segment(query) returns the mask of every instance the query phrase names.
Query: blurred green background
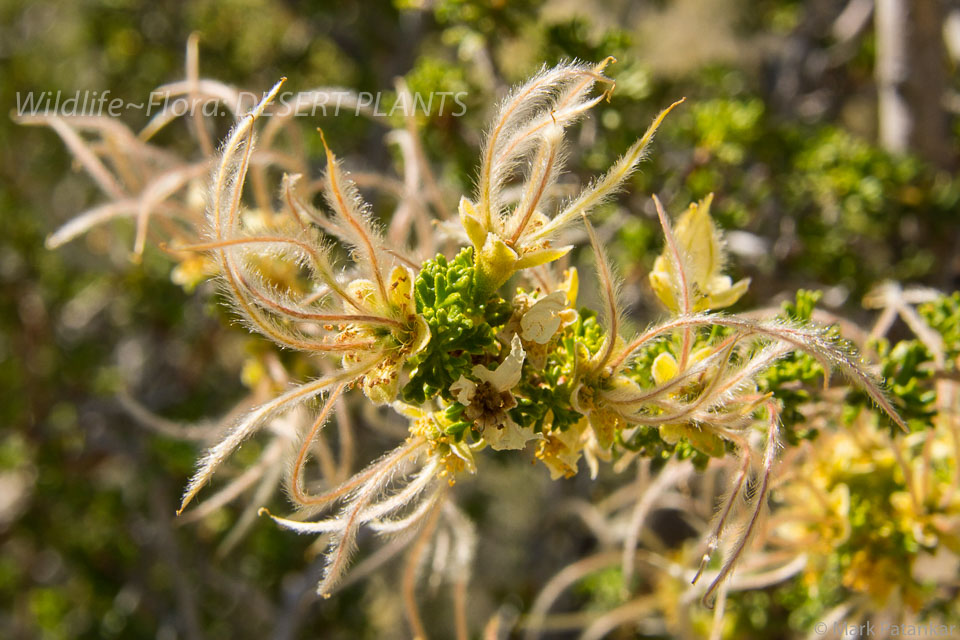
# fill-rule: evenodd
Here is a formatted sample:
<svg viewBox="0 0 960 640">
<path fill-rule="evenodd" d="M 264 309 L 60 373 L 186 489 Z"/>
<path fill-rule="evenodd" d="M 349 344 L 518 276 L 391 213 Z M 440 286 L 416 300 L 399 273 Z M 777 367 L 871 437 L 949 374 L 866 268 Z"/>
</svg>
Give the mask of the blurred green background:
<svg viewBox="0 0 960 640">
<path fill-rule="evenodd" d="M 596 61 L 613 54 L 617 90 L 575 134 L 570 169 L 582 182 L 606 167 L 643 131 L 657 111 L 682 95 L 689 99 L 667 122 L 629 192 L 597 215 L 622 275 L 636 322 L 657 315 L 645 277 L 660 244 L 649 194 L 656 191 L 673 212 L 714 191 L 716 219 L 731 233 L 732 275 L 754 278 L 745 308 L 772 305 L 799 287 L 825 289 L 824 306 L 863 319 L 860 300 L 873 284 L 888 278 L 951 290 L 960 286 L 957 147 L 956 2 L 931 3 L 940 11 L 931 56 L 908 59 L 917 82 L 904 90 L 912 118 L 935 132 L 885 140 L 878 116 L 878 61 L 884 51 L 868 2 L 776 0 L 501 1 L 415 0 L 325 3 L 272 0 L 55 2 L 2 0 L 0 4 L 0 105 L 11 112 L 24 92 L 95 90 L 138 103 L 157 85 L 182 78 L 186 39 L 199 32 L 201 75 L 260 92 L 285 75 L 294 91 L 329 84 L 390 93 L 396 76 L 404 76 L 414 91 L 467 91 L 467 115 L 432 114 L 421 121 L 427 155 L 450 191 L 470 192 L 482 130 L 503 90 L 547 64 L 571 57 Z M 0 636 L 14 638 L 374 638 L 407 636 L 395 597 L 396 571 L 387 570 L 320 603 L 311 598 L 320 567 L 309 542 L 261 521 L 232 553 L 218 558 L 214 550 L 238 512 L 233 506 L 195 526 L 177 527 L 172 514 L 197 452 L 195 446 L 144 431 L 121 409 L 115 394 L 124 388 L 160 415 L 188 421 L 217 417 L 243 394 L 238 368 L 251 343 L 212 297 L 190 296 L 169 280 L 170 263 L 160 250 L 149 248 L 141 265 L 131 261 L 132 229 L 121 223 L 98 229 L 55 252 L 44 249 L 44 237 L 101 197 L 51 130 L 17 125 L 0 117 L 0 561 Z M 594 491 L 587 479 L 554 484 L 525 465 L 507 466 L 462 491 L 468 512 L 477 520 L 482 539 L 470 604 L 474 629 L 502 605 L 522 612 L 547 577 L 582 551 L 582 535 L 552 531 L 548 505 L 556 495 Z M 322 123 L 338 152 L 356 166 L 387 173 L 394 167 L 380 128 L 349 116 Z M 442 621 L 450 617 L 428 593 L 424 612 Z M 147 123 L 141 112 L 122 116 L 134 130 Z M 527 494 L 509 490 L 519 482 L 535 488 Z"/>
</svg>

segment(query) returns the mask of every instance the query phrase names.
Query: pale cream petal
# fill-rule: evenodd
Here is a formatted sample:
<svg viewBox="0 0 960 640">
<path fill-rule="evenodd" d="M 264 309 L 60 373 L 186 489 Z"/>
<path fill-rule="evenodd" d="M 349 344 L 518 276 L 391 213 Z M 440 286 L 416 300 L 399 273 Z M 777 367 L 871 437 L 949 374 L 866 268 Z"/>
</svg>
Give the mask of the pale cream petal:
<svg viewBox="0 0 960 640">
<path fill-rule="evenodd" d="M 521 333 L 523 339 L 541 344 L 545 344 L 550 341 L 560 327 L 563 320 L 561 313 L 565 309 L 567 297 L 565 291 L 556 291 L 538 300 L 521 318 Z"/>
<path fill-rule="evenodd" d="M 549 447 L 559 445 L 551 454 L 543 457 L 543 461 L 550 471 L 551 479 L 555 480 L 564 477 L 569 477 L 576 474 L 579 460 L 582 452 L 581 439 L 588 425 L 587 420 L 581 420 L 576 424 L 569 427 L 564 431 L 551 433 Z"/>
<path fill-rule="evenodd" d="M 514 334 L 511 344 L 511 352 L 501 364 L 494 371 L 478 365 L 473 368 L 473 374 L 482 381 L 490 384 L 497 390 L 502 392 L 511 390 L 520 380 L 525 354 L 520 337 Z"/>
<path fill-rule="evenodd" d="M 450 386 L 449 391 L 457 400 L 461 404 L 466 406 L 470 404 L 475 394 L 477 384 L 461 375 L 461 377 Z"/>
<path fill-rule="evenodd" d="M 732 286 L 732 279 L 726 275 L 714 275 L 705 288 L 710 293 L 726 291 L 728 289 Z"/>
<path fill-rule="evenodd" d="M 485 428 L 483 434 L 483 438 L 492 449 L 497 451 L 506 450 L 516 450 L 523 449 L 526 443 L 530 440 L 538 438 L 531 427 L 522 428 L 508 417 L 502 428 L 492 427 Z"/>
</svg>

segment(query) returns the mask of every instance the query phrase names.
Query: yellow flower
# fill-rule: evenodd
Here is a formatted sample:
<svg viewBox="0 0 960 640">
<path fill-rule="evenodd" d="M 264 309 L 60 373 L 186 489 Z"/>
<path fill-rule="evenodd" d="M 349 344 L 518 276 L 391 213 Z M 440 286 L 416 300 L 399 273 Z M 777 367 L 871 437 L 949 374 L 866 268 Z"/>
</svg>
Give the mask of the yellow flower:
<svg viewBox="0 0 960 640">
<path fill-rule="evenodd" d="M 377 405 L 389 404 L 396 399 L 399 388 L 399 376 L 402 362 L 390 357 L 386 357 L 371 370 L 363 376 L 362 389 L 367 398 L 373 403 Z"/>
<path fill-rule="evenodd" d="M 430 333 L 426 322 L 417 315 L 412 291 L 414 278 L 411 270 L 397 265 L 390 273 L 387 288 L 387 300 L 381 300 L 374 283 L 365 279 L 354 280 L 347 285 L 348 294 L 383 316 L 398 318 L 407 329 L 392 335 L 392 343 L 385 346 L 383 359 L 371 370 L 364 375 L 362 381 L 362 390 L 369 400 L 378 405 L 391 403 L 397 396 L 401 371 L 406 359 L 421 351 L 429 341 Z M 355 338 L 368 338 L 375 341 L 384 341 L 377 329 L 357 323 L 342 334 Z M 344 363 L 355 361 L 359 356 L 355 353 L 349 353 L 344 356 Z"/>
<path fill-rule="evenodd" d="M 659 434 L 662 440 L 669 444 L 676 444 L 684 437 L 694 448 L 711 457 L 720 458 L 724 457 L 726 450 L 725 441 L 707 426 L 696 425 L 681 423 L 667 423 L 659 425 Z"/>
<path fill-rule="evenodd" d="M 460 202 L 459 208 L 460 220 L 476 252 L 477 286 L 484 294 L 492 294 L 516 272 L 557 260 L 572 249 L 572 245 L 556 248 L 551 247 L 549 242 L 543 241 L 536 244 L 510 246 L 493 231 L 488 231 L 482 222 L 475 206 L 471 201 L 464 197 Z"/>
<path fill-rule="evenodd" d="M 536 455 L 548 468 L 553 480 L 563 477 L 573 477 L 577 472 L 577 468 L 583 447 L 582 443 L 583 435 L 588 426 L 587 420 L 582 419 L 575 424 L 570 426 L 564 431 L 551 431 L 539 445 Z M 552 413 L 548 417 L 547 422 L 552 422 Z"/>
<path fill-rule="evenodd" d="M 889 601 L 891 595 L 896 587 L 904 583 L 904 577 L 896 559 L 888 557 L 877 557 L 864 548 L 855 552 L 852 557 L 849 566 L 843 574 L 842 581 L 844 586 L 856 592 L 868 594 L 879 605 L 886 605 Z"/>
<path fill-rule="evenodd" d="M 193 254 L 181 261 L 171 272 L 171 279 L 173 283 L 179 285 L 188 293 L 192 293 L 198 285 L 218 272 L 218 264 L 206 254 Z"/>
<path fill-rule="evenodd" d="M 662 439 L 669 444 L 677 444 L 681 438 L 685 438 L 698 450 L 712 457 L 723 457 L 726 451 L 724 441 L 706 426 L 694 425 L 683 423 L 666 423 L 659 426 L 659 433 Z M 656 384 L 661 385 L 676 377 L 679 372 L 679 366 L 674 357 L 669 352 L 663 352 L 656 357 L 652 365 L 652 375 Z M 706 352 L 701 350 L 701 359 Z"/>
<path fill-rule="evenodd" d="M 695 312 L 728 307 L 736 302 L 747 290 L 750 280 L 746 279 L 733 283 L 730 277 L 723 274 L 725 259 L 722 236 L 709 214 L 713 194 L 698 203 L 691 204 L 686 213 L 681 217 L 674 230 L 679 257 L 691 296 L 690 311 Z M 676 262 L 669 244 L 655 262 L 649 278 L 656 295 L 666 307 L 675 313 L 683 312 L 683 282 L 677 270 Z"/>
<path fill-rule="evenodd" d="M 400 414 L 410 419 L 410 436 L 424 438 L 428 443 L 429 456 L 440 463 L 441 469 L 438 474 L 441 478 L 446 478 L 451 486 L 455 483 L 456 476 L 465 471 L 472 474 L 476 472 L 476 466 L 471 446 L 464 441 L 457 441 L 445 434 L 445 429 L 450 426 L 450 422 L 443 411 L 435 412 L 401 402 L 394 402 L 391 406 Z"/>
<path fill-rule="evenodd" d="M 597 443 L 602 450 L 609 450 L 612 446 L 617 432 L 622 431 L 626 426 L 626 421 L 621 415 L 611 410 L 604 408 L 598 408 L 593 410 L 589 413 L 587 418 L 595 436 Z"/>
</svg>

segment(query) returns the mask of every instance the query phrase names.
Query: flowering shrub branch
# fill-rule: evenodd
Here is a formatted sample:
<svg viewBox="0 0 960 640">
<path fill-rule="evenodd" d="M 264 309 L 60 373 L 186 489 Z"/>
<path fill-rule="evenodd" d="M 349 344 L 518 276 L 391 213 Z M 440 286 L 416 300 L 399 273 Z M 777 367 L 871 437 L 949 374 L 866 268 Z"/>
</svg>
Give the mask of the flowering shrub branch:
<svg viewBox="0 0 960 640">
<path fill-rule="evenodd" d="M 394 242 L 411 219 L 430 220 L 427 205 L 406 191 L 401 214 L 384 227 L 322 136 L 327 168 L 320 182 L 305 177 L 306 162 L 281 161 L 270 148 L 285 120 L 271 120 L 257 137 L 257 129 L 283 81 L 237 122 L 217 157 L 165 169 L 137 194 L 128 195 L 64 121 L 50 121 L 112 199 L 52 236 L 56 245 L 109 217 L 137 211 L 136 251 L 141 252 L 153 212 L 184 220 L 170 246 L 185 284 L 215 273 L 237 314 L 253 332 L 317 360 L 321 375 L 276 395 L 245 414 L 205 453 L 184 492 L 180 514 L 247 438 L 319 399 L 319 411 L 299 426 L 284 485 L 297 510 L 292 518 L 269 515 L 278 525 L 299 533 L 326 536 L 326 568 L 318 592 L 328 597 L 345 577 L 361 526 L 411 545 L 404 594 L 409 622 L 417 637 L 426 634 L 414 598 L 418 561 L 429 541 L 450 535 L 456 541 L 441 547 L 461 612 L 467 569 L 475 545 L 472 528 L 454 505 L 453 485 L 467 474 L 482 473 L 481 452 L 532 449 L 554 479 L 576 476 L 583 465 L 595 479 L 601 464 L 667 465 L 658 492 L 713 461 L 731 471 L 725 499 L 703 539 L 702 559 L 691 580 L 709 576 L 701 599 L 724 602 L 734 569 L 748 556 L 779 472 L 780 452 L 812 436 L 798 427 L 813 396 L 808 384 L 838 369 L 852 383 L 861 404 L 871 403 L 903 430 L 934 401 L 894 387 L 894 400 L 835 329 L 812 323 L 814 298 L 803 293 L 786 313 L 766 319 L 724 312 L 747 292 L 749 278 L 735 282 L 727 275 L 723 235 L 710 215 L 711 197 L 690 205 L 675 223 L 654 195 L 665 243 L 648 280 L 668 317 L 636 335 L 626 329 L 616 273 L 590 220 L 590 213 L 618 191 L 644 158 L 657 130 L 678 101 L 665 109 L 609 170 L 567 201 L 554 204 L 555 184 L 563 169 L 565 130 L 614 92 L 605 61 L 598 64 L 568 63 L 544 70 L 506 96 L 482 147 L 476 194 L 459 198 L 459 228 L 453 231 L 467 242 L 453 257 L 433 252 L 442 245 L 430 224 L 414 224 L 418 245 L 408 251 Z M 372 405 L 390 407 L 407 422 L 407 436 L 397 447 L 349 478 L 329 472 L 323 484 L 306 479 L 311 457 L 333 470 L 321 433 L 354 388 Z M 916 350 L 927 349 L 941 368 L 947 361 L 942 334 L 956 329 L 955 304 L 925 312 L 926 323 L 899 297 L 892 306 L 919 329 Z M 576 224 L 583 224 L 595 260 L 599 309 L 579 305 L 579 270 L 557 266 L 574 248 L 563 241 Z M 630 589 L 640 529 L 658 494 L 637 503 L 622 541 L 623 585 Z M 879 342 L 882 376 L 893 379 L 909 368 L 904 384 L 918 377 L 908 357 Z M 181 201 L 172 196 L 213 170 L 204 224 L 190 190 Z M 425 173 L 414 126 L 406 128 L 405 156 L 418 173 Z M 97 121 L 95 129 L 129 143 L 120 149 L 144 151 L 143 145 Z M 285 172 L 271 198 L 265 168 L 273 162 Z M 435 178 L 423 177 L 436 211 L 445 209 Z M 200 100 L 212 99 L 197 84 L 194 70 L 182 90 Z M 719 549 L 724 553 L 718 569 L 710 568 Z M 507 197 L 511 185 L 519 185 L 519 196 Z"/>
</svg>

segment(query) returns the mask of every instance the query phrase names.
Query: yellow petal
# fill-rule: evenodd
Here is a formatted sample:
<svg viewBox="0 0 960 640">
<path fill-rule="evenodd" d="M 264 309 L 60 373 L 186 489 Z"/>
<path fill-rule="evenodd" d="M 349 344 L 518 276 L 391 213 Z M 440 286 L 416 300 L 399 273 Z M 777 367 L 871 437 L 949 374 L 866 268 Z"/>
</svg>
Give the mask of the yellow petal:
<svg viewBox="0 0 960 640">
<path fill-rule="evenodd" d="M 624 375 L 614 375 L 608 382 L 602 393 L 604 399 L 609 402 L 622 402 L 628 399 L 636 397 L 644 393 L 642 387 L 636 382 L 630 378 Z"/>
<path fill-rule="evenodd" d="M 678 443 L 685 434 L 684 425 L 678 424 L 661 424 L 659 427 L 659 434 L 662 440 L 668 444 L 673 445 Z"/>
<path fill-rule="evenodd" d="M 572 267 L 564 272 L 564 279 L 558 288 L 566 292 L 568 305 L 572 308 L 576 307 L 579 285 L 579 279 L 576 267 Z"/>
<path fill-rule="evenodd" d="M 719 274 L 723 265 L 723 256 L 719 233 L 709 213 L 712 194 L 697 204 L 691 204 L 687 212 L 680 218 L 674 233 L 688 263 L 684 265 L 687 277 L 701 289 L 715 275 Z"/>
<path fill-rule="evenodd" d="M 678 374 L 679 370 L 678 364 L 673 356 L 669 353 L 663 352 L 656 357 L 652 365 L 652 374 L 656 384 L 661 385 L 673 378 Z"/>
<path fill-rule="evenodd" d="M 750 280 L 742 280 L 734 284 L 723 272 L 725 258 L 721 232 L 716 226 L 709 213 L 712 198 L 711 194 L 698 203 L 691 204 L 676 225 L 674 232 L 683 263 L 683 271 L 692 294 L 691 309 L 696 312 L 727 307 L 736 302 L 745 292 Z M 656 260 L 650 275 L 650 281 L 656 295 L 667 308 L 675 313 L 680 310 L 680 302 L 683 296 L 682 283 L 668 248 Z"/>
<path fill-rule="evenodd" d="M 348 294 L 354 298 L 361 302 L 369 302 L 374 296 L 376 289 L 374 283 L 369 280 L 363 279 L 358 279 L 350 282 L 346 288 Z"/>
<path fill-rule="evenodd" d="M 242 384 L 250 389 L 256 388 L 261 381 L 267 379 L 268 374 L 266 369 L 262 362 L 256 358 L 252 357 L 246 359 L 243 363 L 240 376 Z"/>
<path fill-rule="evenodd" d="M 678 297 L 673 283 L 673 279 L 668 272 L 655 270 L 650 272 L 649 279 L 654 292 L 667 309 L 675 313 L 679 311 Z M 663 259 L 658 257 L 657 262 Z"/>
<path fill-rule="evenodd" d="M 574 430 L 568 428 L 568 431 L 557 435 L 552 435 L 540 445 L 542 453 L 538 453 L 538 457 L 548 468 L 552 480 L 572 477 L 577 474 L 578 463 L 581 456 L 581 450 L 576 442 L 571 446 L 560 440 L 558 436 L 566 434 Z M 578 439 L 580 434 L 575 434 Z"/>
<path fill-rule="evenodd" d="M 362 389 L 367 398 L 375 405 L 380 405 L 392 403 L 396 399 L 399 387 L 400 364 L 391 362 L 385 362 L 364 376 L 362 384 Z"/>
<path fill-rule="evenodd" d="M 406 357 L 411 357 L 421 352 L 429 343 L 431 336 L 429 326 L 425 320 L 420 316 L 414 316 L 414 327 L 413 339 L 409 350 Z"/>
<path fill-rule="evenodd" d="M 407 315 L 415 315 L 415 302 L 413 296 L 413 287 L 414 277 L 409 268 L 401 266 L 395 266 L 391 272 L 389 279 L 388 295 L 390 304 Z"/>
<path fill-rule="evenodd" d="M 707 427 L 702 428 L 697 426 L 688 426 L 686 435 L 692 446 L 711 457 L 722 458 L 726 452 L 725 441 Z"/>
<path fill-rule="evenodd" d="M 599 445 L 603 449 L 609 449 L 612 445 L 617 431 L 623 428 L 625 425 L 623 418 L 614 412 L 606 409 L 598 409 L 591 412 L 588 418 L 592 429 Z"/>
<path fill-rule="evenodd" d="M 583 435 L 589 424 L 586 420 L 581 420 L 575 424 L 570 426 L 564 431 L 551 431 L 547 438 L 542 444 L 537 457 L 541 459 L 550 471 L 553 481 L 562 477 L 571 477 L 576 474 L 583 447 Z"/>
<path fill-rule="evenodd" d="M 427 411 L 420 407 L 399 401 L 396 401 L 391 404 L 391 408 L 402 416 L 415 420 L 424 418 L 428 415 Z"/>
<path fill-rule="evenodd" d="M 676 444 L 684 437 L 694 448 L 711 457 L 723 457 L 726 451 L 724 441 L 711 430 L 694 425 L 690 425 L 682 424 L 663 424 L 659 426 L 660 437 L 668 444 Z"/>
<path fill-rule="evenodd" d="M 556 248 L 548 248 L 531 251 L 526 253 L 516 262 L 515 269 L 517 271 L 524 269 L 542 265 L 556 260 L 567 254 L 573 247 L 573 245 Z"/>
<path fill-rule="evenodd" d="M 692 352 L 690 356 L 690 362 L 697 363 L 702 361 L 711 355 L 715 352 L 714 348 L 710 347 L 700 347 Z"/>
<path fill-rule="evenodd" d="M 751 279 L 747 278 L 739 281 L 724 290 L 714 292 L 703 300 L 703 308 L 697 310 L 712 309 L 721 309 L 733 305 L 746 293 Z"/>
<path fill-rule="evenodd" d="M 487 231 L 483 226 L 479 219 L 475 207 L 471 201 L 464 197 L 462 197 L 459 204 L 459 213 L 461 222 L 471 243 L 479 250 L 483 245 L 486 238 Z"/>
<path fill-rule="evenodd" d="M 213 275 L 217 273 L 217 265 L 206 255 L 201 254 L 188 257 L 182 261 L 175 267 L 171 273 L 171 281 L 180 286 L 188 293 L 192 293 L 195 288 L 202 282 Z"/>
</svg>

